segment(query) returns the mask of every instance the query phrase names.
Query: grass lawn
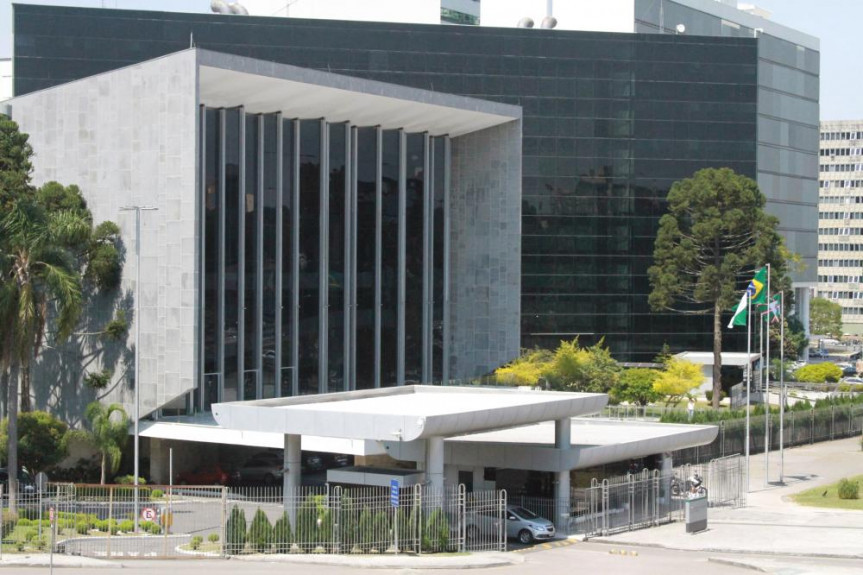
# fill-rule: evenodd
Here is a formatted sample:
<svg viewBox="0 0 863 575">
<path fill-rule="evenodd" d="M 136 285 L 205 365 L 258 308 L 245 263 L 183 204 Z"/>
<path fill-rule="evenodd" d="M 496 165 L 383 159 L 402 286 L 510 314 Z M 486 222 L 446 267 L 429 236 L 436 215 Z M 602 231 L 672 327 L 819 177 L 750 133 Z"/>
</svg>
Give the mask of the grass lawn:
<svg viewBox="0 0 863 575">
<path fill-rule="evenodd" d="M 847 500 L 839 499 L 838 494 L 838 482 L 829 485 L 814 488 L 792 495 L 794 502 L 803 505 L 830 508 L 857 510 L 863 511 L 863 498 Z M 848 478 L 852 481 L 856 481 L 861 488 L 860 493 L 863 497 L 863 475 L 858 475 Z"/>
</svg>

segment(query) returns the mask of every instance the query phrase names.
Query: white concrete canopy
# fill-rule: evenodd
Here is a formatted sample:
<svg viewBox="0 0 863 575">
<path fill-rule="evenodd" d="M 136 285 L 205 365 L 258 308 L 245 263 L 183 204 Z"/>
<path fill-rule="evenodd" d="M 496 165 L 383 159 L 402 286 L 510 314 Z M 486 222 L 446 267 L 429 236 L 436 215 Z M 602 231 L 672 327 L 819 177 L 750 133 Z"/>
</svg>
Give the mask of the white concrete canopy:
<svg viewBox="0 0 863 575">
<path fill-rule="evenodd" d="M 266 113 L 283 112 L 287 117 L 324 118 L 329 122 L 350 121 L 353 125 L 380 126 L 385 129 L 403 129 L 409 132 L 429 132 L 432 136 L 445 134 L 455 137 L 522 118 L 521 107 L 391 84 L 198 49 L 199 101 L 207 106 L 228 108 L 243 105 L 248 113 Z"/>
<path fill-rule="evenodd" d="M 446 443 L 445 464 L 461 466 L 482 465 L 490 467 L 544 471 L 564 471 L 581 469 L 708 444 L 716 438 L 719 428 L 712 425 L 673 424 L 610 420 L 595 418 L 574 418 L 571 423 L 571 443 L 568 449 L 555 448 L 555 425 L 551 421 L 528 426 L 451 438 Z"/>
<path fill-rule="evenodd" d="M 433 437 L 445 437 L 512 427 L 598 412 L 606 405 L 608 397 L 604 394 L 551 392 L 459 387 L 447 387 L 414 385 L 401 387 L 265 400 L 214 404 L 212 408 L 215 419 L 221 427 L 246 431 L 264 431 L 276 433 L 406 442 Z"/>
</svg>

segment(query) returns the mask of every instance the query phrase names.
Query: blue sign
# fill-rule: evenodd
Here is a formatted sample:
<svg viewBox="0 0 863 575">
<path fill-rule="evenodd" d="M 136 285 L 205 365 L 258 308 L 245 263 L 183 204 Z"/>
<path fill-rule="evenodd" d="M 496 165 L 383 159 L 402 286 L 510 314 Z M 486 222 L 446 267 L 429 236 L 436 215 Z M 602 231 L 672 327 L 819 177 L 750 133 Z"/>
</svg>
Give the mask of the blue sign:
<svg viewBox="0 0 863 575">
<path fill-rule="evenodd" d="M 399 508 L 399 496 L 400 488 L 398 479 L 391 479 L 390 486 L 390 496 L 391 506 L 395 508 Z"/>
</svg>

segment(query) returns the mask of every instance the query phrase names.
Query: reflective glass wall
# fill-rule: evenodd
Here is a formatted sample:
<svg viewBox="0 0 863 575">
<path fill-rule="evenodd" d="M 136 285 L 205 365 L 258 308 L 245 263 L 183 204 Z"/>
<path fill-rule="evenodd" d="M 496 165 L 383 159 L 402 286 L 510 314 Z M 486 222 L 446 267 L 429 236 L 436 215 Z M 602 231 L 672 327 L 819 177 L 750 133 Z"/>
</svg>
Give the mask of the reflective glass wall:
<svg viewBox="0 0 863 575">
<path fill-rule="evenodd" d="M 249 114 L 243 108 L 217 109 L 202 107 L 200 129 L 202 228 L 202 376 L 195 404 L 205 411 L 215 402 L 364 389 L 440 380 L 446 374 L 444 299 L 448 293 L 447 225 L 449 138 L 311 119 L 284 119 L 281 114 Z"/>
</svg>

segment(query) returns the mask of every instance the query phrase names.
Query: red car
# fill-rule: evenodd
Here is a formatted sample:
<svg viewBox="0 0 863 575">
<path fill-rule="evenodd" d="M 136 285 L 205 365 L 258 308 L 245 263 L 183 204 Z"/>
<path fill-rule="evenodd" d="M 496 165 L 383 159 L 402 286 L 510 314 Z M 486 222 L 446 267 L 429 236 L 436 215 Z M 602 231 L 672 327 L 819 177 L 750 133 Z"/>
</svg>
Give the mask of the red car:
<svg viewBox="0 0 863 575">
<path fill-rule="evenodd" d="M 196 470 L 183 472 L 178 475 L 178 482 L 181 484 L 198 485 L 225 485 L 229 482 L 231 475 L 218 464 L 209 464 L 199 468 Z"/>
</svg>

